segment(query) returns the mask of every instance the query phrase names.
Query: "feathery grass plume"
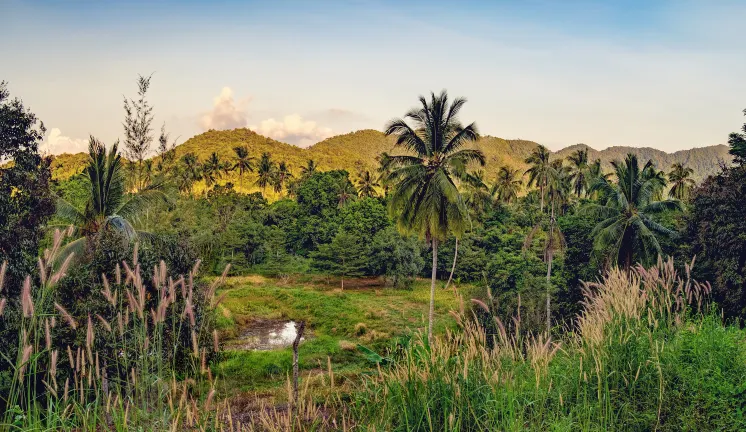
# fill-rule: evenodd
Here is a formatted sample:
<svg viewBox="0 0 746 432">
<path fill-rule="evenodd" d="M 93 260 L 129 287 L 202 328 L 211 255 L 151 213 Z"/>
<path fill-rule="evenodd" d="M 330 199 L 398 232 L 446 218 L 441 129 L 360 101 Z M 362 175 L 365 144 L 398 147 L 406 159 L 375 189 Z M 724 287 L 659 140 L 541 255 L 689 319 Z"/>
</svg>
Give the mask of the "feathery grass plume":
<svg viewBox="0 0 746 432">
<path fill-rule="evenodd" d="M 0 265 L 0 292 L 1 292 L 4 286 L 4 281 L 7 269 L 7 265 L 8 265 L 7 261 L 3 261 L 2 265 Z"/>
<path fill-rule="evenodd" d="M 215 352 L 218 352 L 219 350 L 219 337 L 217 329 L 214 329 L 213 332 L 213 347 Z"/>
<path fill-rule="evenodd" d="M 49 350 L 51 349 L 51 331 L 50 327 L 49 318 L 45 319 L 45 339 L 46 349 Z"/>
<path fill-rule="evenodd" d="M 71 369 L 75 369 L 75 362 L 72 350 L 70 346 L 68 344 L 67 349 L 68 357 Z"/>
<path fill-rule="evenodd" d="M 216 391 L 213 387 L 208 394 L 205 405 L 205 411 L 210 411 L 216 392 Z"/>
<path fill-rule="evenodd" d="M 118 312 L 117 315 L 117 324 L 120 334 L 121 337 L 125 336 L 124 335 L 124 327 L 123 318 L 121 312 Z"/>
<path fill-rule="evenodd" d="M 92 350 L 95 336 L 91 316 L 89 313 L 87 320 L 86 342 L 86 346 L 90 352 L 91 348 Z"/>
<path fill-rule="evenodd" d="M 76 322 L 68 312 L 62 306 L 55 302 L 54 305 L 55 307 L 63 318 L 73 330 L 77 330 L 77 324 Z"/>
<path fill-rule="evenodd" d="M 105 298 L 112 306 L 116 306 L 116 298 L 115 294 L 112 293 L 108 279 L 105 274 L 102 274 L 102 279 L 104 287 L 102 291 L 101 290 L 102 294 Z"/>
<path fill-rule="evenodd" d="M 25 372 L 27 368 L 27 365 L 33 353 L 33 345 L 26 345 L 23 350 L 22 354 L 21 365 L 19 371 L 19 381 L 23 381 Z"/>
<path fill-rule="evenodd" d="M 110 333 L 112 332 L 112 329 L 108 321 L 101 316 L 100 314 L 95 314 L 96 317 L 104 328 Z"/>
<path fill-rule="evenodd" d="M 121 280 L 121 268 L 119 264 L 117 263 L 115 267 L 115 281 L 117 285 L 121 285 L 122 281 Z"/>
<path fill-rule="evenodd" d="M 39 256 L 37 265 L 40 279 L 40 282 L 43 286 L 46 282 L 47 277 L 46 272 L 46 265 L 43 260 L 41 256 L 40 258 Z"/>
<path fill-rule="evenodd" d="M 66 404 L 68 400 L 69 390 L 69 377 L 67 377 L 65 381 L 64 392 L 64 401 Z"/>
<path fill-rule="evenodd" d="M 61 279 L 65 276 L 74 256 L 74 253 L 70 253 L 63 262 L 59 269 L 54 273 L 50 279 L 50 285 L 53 286 Z"/>
<path fill-rule="evenodd" d="M 199 358 L 199 349 L 197 340 L 197 336 L 195 330 L 192 330 L 191 333 L 192 346 L 193 350 L 193 355 L 195 358 Z"/>
<path fill-rule="evenodd" d="M 24 317 L 28 318 L 34 315 L 34 306 L 31 294 L 31 281 L 30 276 L 26 276 L 23 286 L 21 296 L 22 309 Z"/>
<path fill-rule="evenodd" d="M 189 318 L 190 325 L 195 328 L 196 323 L 193 305 L 192 302 L 191 297 L 187 297 L 186 299 L 185 306 L 184 310 L 182 314 L 182 320 L 185 316 Z"/>
<path fill-rule="evenodd" d="M 7 302 L 7 299 L 5 298 L 1 298 L 0 301 L 0 316 L 2 316 Z"/>
<path fill-rule="evenodd" d="M 58 350 L 56 349 L 51 352 L 50 359 L 50 375 L 54 378 L 56 376 L 58 359 Z M 56 379 L 55 382 L 55 388 L 57 387 L 56 384 Z"/>
<path fill-rule="evenodd" d="M 161 260 L 159 264 L 160 268 L 160 286 L 165 286 L 167 274 L 168 271 L 167 266 L 164 260 Z"/>
<path fill-rule="evenodd" d="M 139 242 L 135 242 L 133 250 L 133 257 L 132 262 L 134 266 L 137 266 L 138 264 L 138 256 Z"/>
<path fill-rule="evenodd" d="M 211 308 L 215 308 L 222 303 L 229 293 L 228 291 L 224 292 L 214 301 L 214 302 L 211 306 Z"/>
</svg>

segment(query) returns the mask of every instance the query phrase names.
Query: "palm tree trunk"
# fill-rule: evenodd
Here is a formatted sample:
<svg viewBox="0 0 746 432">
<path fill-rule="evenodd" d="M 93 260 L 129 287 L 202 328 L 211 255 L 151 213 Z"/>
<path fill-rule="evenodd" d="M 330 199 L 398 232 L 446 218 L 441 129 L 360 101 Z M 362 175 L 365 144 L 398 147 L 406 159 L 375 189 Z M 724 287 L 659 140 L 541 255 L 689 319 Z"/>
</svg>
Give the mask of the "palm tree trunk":
<svg viewBox="0 0 746 432">
<path fill-rule="evenodd" d="M 554 204 L 553 200 L 551 205 L 550 228 L 549 247 L 547 253 L 547 264 L 546 287 L 546 315 L 547 337 L 550 337 L 551 327 L 551 275 L 553 260 L 553 250 L 554 246 L 553 242 L 554 236 L 553 232 L 554 230 Z"/>
<path fill-rule="evenodd" d="M 455 243 L 454 257 L 452 267 L 449 278 L 445 287 L 445 289 L 447 289 L 451 283 L 455 268 L 457 259 L 458 251 L 458 238 L 456 238 Z"/>
<path fill-rule="evenodd" d="M 428 333 L 428 341 L 432 343 L 432 337 L 434 321 L 434 313 L 435 291 L 437 271 L 437 241 L 434 237 L 432 240 L 432 253 L 433 257 L 432 264 L 431 283 L 430 298 L 429 310 Z"/>
<path fill-rule="evenodd" d="M 544 185 L 543 180 L 540 187 L 540 213 L 543 213 L 544 201 Z"/>
</svg>

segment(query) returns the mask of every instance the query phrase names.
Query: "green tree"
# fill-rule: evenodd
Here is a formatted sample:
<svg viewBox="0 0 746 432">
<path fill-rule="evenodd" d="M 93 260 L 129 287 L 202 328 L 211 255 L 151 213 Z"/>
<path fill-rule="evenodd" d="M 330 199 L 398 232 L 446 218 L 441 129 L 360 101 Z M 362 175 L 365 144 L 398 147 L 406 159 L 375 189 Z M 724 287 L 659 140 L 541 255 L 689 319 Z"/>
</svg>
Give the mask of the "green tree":
<svg viewBox="0 0 746 432">
<path fill-rule="evenodd" d="M 208 189 L 211 187 L 224 175 L 224 163 L 216 152 L 212 152 L 206 161 L 202 165 L 202 177 Z"/>
<path fill-rule="evenodd" d="M 181 192 L 188 192 L 191 197 L 194 183 L 202 179 L 202 167 L 198 160 L 197 156 L 191 152 L 187 152 L 180 159 L 175 173 L 178 187 Z"/>
<path fill-rule="evenodd" d="M 549 217 L 545 229 L 547 233 L 543 248 L 543 252 L 547 268 L 546 275 L 546 301 L 545 305 L 546 331 L 547 336 L 551 335 L 551 297 L 553 289 L 551 282 L 554 256 L 555 252 L 562 250 L 565 246 L 565 239 L 556 219 L 556 210 L 565 204 L 572 189 L 570 168 L 564 167 L 561 160 L 555 160 L 550 166 L 547 172 L 546 190 L 548 199 Z M 544 225 L 544 221 L 540 221 L 528 235 L 524 245 L 525 249 L 532 243 L 534 234 Z"/>
<path fill-rule="evenodd" d="M 409 125 L 405 119 L 395 119 L 386 126 L 386 134 L 396 136 L 396 145 L 407 150 L 410 155 L 391 155 L 388 162 L 391 171 L 387 178 L 394 188 L 390 200 L 390 205 L 398 226 L 403 232 L 415 232 L 431 243 L 433 260 L 432 266 L 428 334 L 431 340 L 434 321 L 434 302 L 437 273 L 437 245 L 452 232 L 458 239 L 467 227 L 469 220 L 468 210 L 455 182 L 458 169 L 472 162 L 485 163 L 484 154 L 478 150 L 464 149 L 465 145 L 478 139 L 479 135 L 475 123 L 465 127 L 458 121 L 458 114 L 467 99 L 457 97 L 450 105 L 446 91 L 442 91 L 439 95 L 432 94 L 429 102 L 424 96 L 420 97 L 421 106 L 410 111 L 404 117 L 414 125 Z"/>
<path fill-rule="evenodd" d="M 525 172 L 529 175 L 528 186 L 537 186 L 539 190 L 540 200 L 540 212 L 543 212 L 545 196 L 545 189 L 547 185 L 550 167 L 550 153 L 548 149 L 542 145 L 538 145 L 524 161 L 532 166 Z"/>
<path fill-rule="evenodd" d="M 232 168 L 238 170 L 239 176 L 239 182 L 242 190 L 244 185 L 243 180 L 243 176 L 245 172 L 254 172 L 254 166 L 253 164 L 254 158 L 250 156 L 248 147 L 244 145 L 245 146 L 237 146 L 233 148 L 235 155 L 236 164 Z"/>
<path fill-rule="evenodd" d="M 359 196 L 364 198 L 367 197 L 373 197 L 377 196 L 376 189 L 374 189 L 381 186 L 374 178 L 369 171 L 365 170 L 360 176 L 357 182 Z"/>
<path fill-rule="evenodd" d="M 281 193 L 282 189 L 287 186 L 289 182 L 293 177 L 285 161 L 280 161 L 275 170 L 274 175 L 272 179 L 272 185 L 276 193 Z"/>
<path fill-rule="evenodd" d="M 133 240 L 138 234 L 132 225 L 148 207 L 158 201 L 165 201 L 165 196 L 158 185 L 152 185 L 135 194 L 126 194 L 125 189 L 123 168 L 121 157 L 118 152 L 118 143 L 114 144 L 111 150 L 107 152 L 104 144 L 90 136 L 89 147 L 89 161 L 84 170 L 90 190 L 90 194 L 84 208 L 77 208 L 60 197 L 57 202 L 57 215 L 64 221 L 73 225 L 79 238 L 68 245 L 70 251 L 81 250 L 85 244 L 89 250 L 95 246 L 97 236 L 103 229 L 110 229 L 121 234 L 128 240 Z"/>
<path fill-rule="evenodd" d="M 341 280 L 341 288 L 344 289 L 344 278 L 359 277 L 364 275 L 367 264 L 366 260 L 368 253 L 366 248 L 355 235 L 342 231 L 340 231 L 334 238 L 331 243 L 320 245 L 317 251 L 311 254 L 312 262 L 312 267 L 317 270 L 330 274 L 340 276 Z"/>
<path fill-rule="evenodd" d="M 258 178 L 256 184 L 262 188 L 265 195 L 266 195 L 266 186 L 271 185 L 274 176 L 275 168 L 275 164 L 271 159 L 271 155 L 266 152 L 262 154 L 257 167 L 257 172 Z"/>
<path fill-rule="evenodd" d="M 44 226 L 55 211 L 54 198 L 50 189 L 51 176 L 49 159 L 41 156 L 38 148 L 43 139 L 45 131 L 43 124 L 25 107 L 20 99 L 11 99 L 5 82 L 0 82 L 0 220 L 0 263 L 7 261 L 8 265 L 4 287 L 14 296 L 18 294 L 24 277 L 34 272 L 40 242 L 44 233 Z M 0 341 L 0 352 L 10 354 L 10 350 L 5 350 L 6 344 Z"/>
<path fill-rule="evenodd" d="M 661 248 L 656 235 L 675 236 L 674 232 L 653 220 L 652 215 L 667 210 L 681 210 L 681 203 L 677 200 L 655 201 L 655 192 L 662 187 L 660 177 L 656 175 L 646 175 L 652 168 L 652 162 L 648 161 L 646 165 L 641 168 L 635 155 L 629 153 L 624 162 L 616 161 L 612 162 L 616 177 L 616 184 L 600 177 L 592 187 L 590 191 L 599 191 L 606 201 L 602 204 L 590 203 L 583 207 L 584 211 L 600 220 L 591 233 L 596 251 L 603 253 L 616 263 L 629 270 L 636 255 L 642 263 L 649 263 L 661 253 Z"/>
<path fill-rule="evenodd" d="M 588 154 L 588 149 L 586 148 L 576 150 L 576 151 L 566 158 L 570 162 L 570 166 L 572 177 L 572 182 L 573 190 L 576 196 L 579 197 L 588 190 L 589 175 Z"/>
<path fill-rule="evenodd" d="M 144 177 L 144 161 L 151 148 L 153 138 L 152 134 L 153 108 L 146 99 L 147 93 L 150 86 L 151 76 L 146 76 L 139 75 L 137 80 L 138 90 L 138 96 L 136 100 L 124 97 L 125 120 L 123 124 L 125 137 L 123 143 L 125 150 L 125 155 L 128 159 L 133 164 L 135 176 L 134 183 L 136 192 L 145 188 Z"/>
<path fill-rule="evenodd" d="M 309 158 L 306 165 L 301 167 L 301 177 L 305 179 L 309 177 L 315 173 L 318 169 L 318 168 L 314 160 L 310 159 Z"/>
<path fill-rule="evenodd" d="M 730 148 L 729 152 L 734 158 L 734 162 L 739 165 L 746 165 L 746 124 L 745 122 L 741 129 L 741 132 L 734 132 L 729 135 L 728 143 Z M 742 112 L 746 115 L 746 109 Z"/>
<path fill-rule="evenodd" d="M 671 170 L 668 174 L 668 179 L 672 186 L 669 192 L 668 197 L 684 201 L 688 198 L 691 190 L 695 184 L 694 180 L 690 178 L 693 173 L 692 169 L 688 167 L 684 167 L 681 163 L 675 163 L 671 166 Z"/>
<path fill-rule="evenodd" d="M 343 208 L 349 201 L 353 200 L 358 196 L 358 192 L 349 180 L 345 178 L 339 181 L 337 185 L 337 191 L 336 191 L 338 202 L 338 207 Z"/>
<path fill-rule="evenodd" d="M 499 201 L 505 203 L 510 203 L 517 198 L 518 193 L 522 186 L 522 176 L 519 170 L 514 170 L 506 166 L 501 166 L 498 172 L 496 180 L 491 190 L 491 194 Z"/>
</svg>

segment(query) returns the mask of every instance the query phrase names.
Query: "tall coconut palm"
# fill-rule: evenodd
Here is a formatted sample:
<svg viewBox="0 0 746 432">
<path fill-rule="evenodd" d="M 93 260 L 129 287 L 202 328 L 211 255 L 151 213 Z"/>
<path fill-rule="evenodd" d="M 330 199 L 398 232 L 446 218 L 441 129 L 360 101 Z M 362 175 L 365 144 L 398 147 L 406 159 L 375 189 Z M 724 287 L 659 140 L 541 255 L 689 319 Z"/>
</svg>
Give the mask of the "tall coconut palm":
<svg viewBox="0 0 746 432">
<path fill-rule="evenodd" d="M 378 178 L 377 181 L 382 185 L 384 193 L 384 197 L 387 197 L 389 192 L 390 186 L 391 162 L 390 156 L 387 152 L 383 152 L 377 156 L 376 160 L 379 164 L 376 170 L 378 174 Z"/>
<path fill-rule="evenodd" d="M 285 161 L 280 161 L 276 168 L 271 182 L 275 192 L 280 194 L 284 186 L 285 188 L 289 180 L 293 177 Z"/>
<path fill-rule="evenodd" d="M 66 246 L 69 251 L 79 251 L 87 243 L 90 248 L 94 245 L 97 234 L 106 229 L 112 229 L 123 235 L 126 240 L 133 240 L 139 235 L 132 225 L 148 207 L 158 201 L 165 201 L 166 197 L 159 184 L 148 185 L 136 194 L 127 194 L 125 190 L 125 176 L 123 164 L 118 151 L 118 142 L 113 145 L 111 150 L 107 152 L 105 145 L 91 136 L 89 142 L 89 161 L 83 172 L 89 187 L 89 196 L 83 209 L 77 208 L 60 197 L 57 202 L 57 215 L 65 222 L 73 226 L 79 238 Z"/>
<path fill-rule="evenodd" d="M 543 212 L 545 196 L 545 189 L 547 185 L 550 167 L 550 152 L 544 145 L 538 145 L 524 161 L 532 166 L 525 173 L 529 175 L 528 184 L 529 187 L 536 185 L 539 189 L 540 199 L 540 212 Z"/>
<path fill-rule="evenodd" d="M 254 158 L 250 156 L 248 147 L 244 145 L 245 146 L 237 146 L 233 148 L 235 155 L 235 164 L 233 165 L 233 169 L 238 170 L 239 176 L 239 183 L 242 190 L 243 188 L 243 177 L 246 172 L 254 172 Z"/>
<path fill-rule="evenodd" d="M 266 194 L 266 187 L 271 184 L 274 176 L 275 168 L 275 164 L 271 159 L 271 155 L 266 152 L 262 154 L 258 164 L 257 169 L 258 178 L 256 184 L 263 189 L 263 194 Z"/>
<path fill-rule="evenodd" d="M 181 157 L 177 166 L 176 175 L 179 188 L 182 192 L 188 192 L 191 197 L 193 188 L 194 183 L 202 179 L 202 168 L 196 155 L 192 152 L 188 152 Z"/>
<path fill-rule="evenodd" d="M 684 166 L 680 163 L 675 163 L 671 166 L 671 170 L 668 174 L 668 179 L 672 186 L 668 194 L 669 198 L 672 198 L 684 201 L 688 198 L 690 190 L 695 184 L 694 180 L 690 178 L 693 173 L 693 169 Z"/>
<path fill-rule="evenodd" d="M 358 196 L 358 192 L 354 186 L 350 182 L 347 178 L 343 178 L 338 181 L 337 189 L 338 207 L 341 208 L 345 206 L 349 201 L 354 200 Z"/>
<path fill-rule="evenodd" d="M 674 232 L 654 221 L 650 216 L 665 210 L 681 210 L 681 203 L 677 200 L 655 200 L 654 196 L 661 186 L 661 179 L 656 175 L 645 175 L 655 169 L 649 160 L 643 168 L 639 166 L 637 156 L 629 153 L 624 162 L 616 161 L 612 162 L 616 179 L 615 183 L 600 177 L 592 187 L 591 191 L 598 190 L 605 201 L 603 204 L 590 203 L 583 207 L 583 212 L 595 216 L 600 220 L 591 233 L 596 251 L 605 254 L 617 264 L 629 269 L 636 254 L 644 263 L 649 263 L 662 252 L 656 235 L 675 236 Z"/>
<path fill-rule="evenodd" d="M 570 164 L 570 171 L 572 175 L 572 183 L 573 191 L 577 197 L 581 197 L 587 190 L 589 183 L 589 176 L 588 149 L 586 148 L 582 148 L 577 150 L 567 157 Z"/>
<path fill-rule="evenodd" d="M 492 187 L 491 192 L 492 196 L 500 202 L 509 203 L 516 199 L 522 186 L 522 176 L 520 170 L 514 170 L 506 166 L 502 166 L 498 171 L 496 180 Z"/>
<path fill-rule="evenodd" d="M 429 312 L 428 337 L 431 341 L 434 321 L 434 302 L 437 271 L 437 245 L 451 234 L 459 238 L 468 225 L 469 217 L 467 208 L 455 182 L 457 170 L 471 162 L 486 163 L 482 151 L 463 148 L 469 143 L 480 138 L 475 123 L 463 127 L 457 117 L 466 100 L 458 97 L 450 103 L 446 92 L 442 91 L 438 96 L 432 93 L 429 102 L 423 95 L 419 99 L 421 106 L 408 112 L 404 119 L 394 119 L 386 126 L 386 134 L 396 136 L 396 145 L 408 151 L 409 155 L 389 155 L 387 164 L 391 171 L 386 178 L 393 186 L 390 202 L 390 207 L 400 229 L 406 232 L 416 232 L 431 243 L 433 255 Z"/>
<path fill-rule="evenodd" d="M 318 169 L 317 165 L 314 160 L 310 159 L 309 158 L 306 165 L 301 167 L 301 178 L 307 178 L 313 175 Z"/>
<path fill-rule="evenodd" d="M 468 209 L 472 211 L 474 215 L 479 216 L 484 214 L 492 200 L 489 188 L 485 181 L 485 175 L 483 170 L 479 170 L 469 173 L 465 173 L 460 179 L 464 189 L 462 193 Z"/>
<path fill-rule="evenodd" d="M 562 160 L 556 160 L 551 163 L 547 173 L 546 189 L 549 212 L 549 221 L 542 220 L 531 230 L 524 243 L 524 249 L 528 248 L 533 241 L 534 235 L 541 229 L 545 230 L 547 234 L 543 248 L 544 259 L 547 265 L 546 282 L 546 329 L 547 335 L 551 335 L 551 297 L 552 287 L 551 282 L 554 254 L 565 248 L 565 240 L 556 219 L 556 213 L 566 203 L 573 188 L 571 182 L 572 176 L 570 167 L 563 166 Z"/>
<path fill-rule="evenodd" d="M 206 161 L 202 164 L 202 176 L 208 189 L 209 188 L 217 183 L 218 179 L 222 178 L 224 171 L 224 165 L 225 165 L 216 152 L 212 152 Z"/>
<path fill-rule="evenodd" d="M 378 195 L 375 188 L 380 187 L 380 185 L 371 174 L 370 171 L 365 170 L 360 176 L 357 182 L 358 193 L 360 197 L 374 197 Z"/>
</svg>

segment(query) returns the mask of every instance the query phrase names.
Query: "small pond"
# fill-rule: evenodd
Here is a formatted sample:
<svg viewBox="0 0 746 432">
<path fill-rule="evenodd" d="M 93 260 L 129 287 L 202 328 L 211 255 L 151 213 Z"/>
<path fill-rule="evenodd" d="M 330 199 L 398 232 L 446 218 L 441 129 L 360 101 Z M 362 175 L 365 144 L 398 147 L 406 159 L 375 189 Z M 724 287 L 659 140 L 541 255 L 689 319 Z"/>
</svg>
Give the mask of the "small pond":
<svg viewBox="0 0 746 432">
<path fill-rule="evenodd" d="M 245 350 L 264 351 L 288 347 L 291 346 L 297 336 L 296 325 L 296 321 L 267 320 L 254 322 L 242 331 L 239 337 L 229 342 L 229 349 L 238 350 Z M 309 331 L 307 327 L 301 340 L 302 343 L 307 337 Z"/>
</svg>

